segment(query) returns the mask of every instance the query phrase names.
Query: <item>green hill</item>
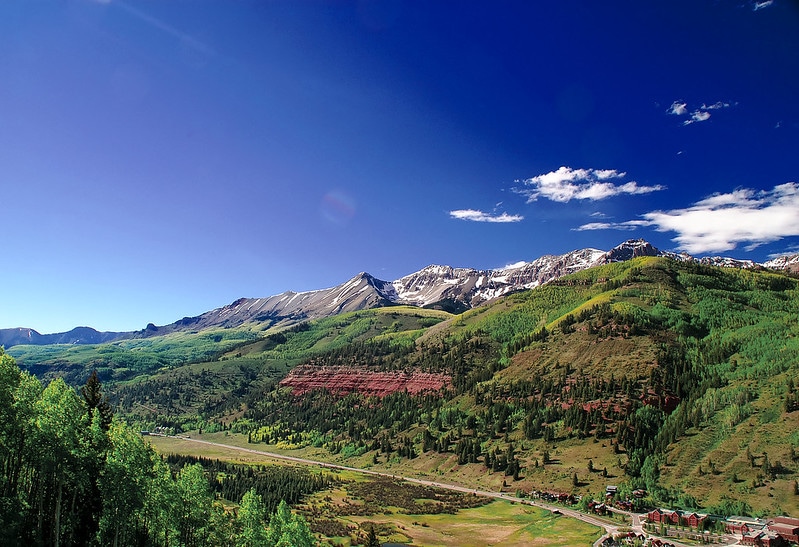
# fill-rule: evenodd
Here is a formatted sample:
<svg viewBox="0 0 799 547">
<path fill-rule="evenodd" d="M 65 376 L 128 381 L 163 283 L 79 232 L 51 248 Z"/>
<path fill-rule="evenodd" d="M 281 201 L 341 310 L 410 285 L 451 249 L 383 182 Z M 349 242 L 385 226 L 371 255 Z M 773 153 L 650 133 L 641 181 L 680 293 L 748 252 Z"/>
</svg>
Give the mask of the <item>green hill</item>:
<svg viewBox="0 0 799 547">
<path fill-rule="evenodd" d="M 344 367 L 360 362 L 373 370 L 396 369 L 446 373 L 452 377 L 452 388 L 441 397 L 395 394 L 376 403 L 354 393 L 343 398 L 323 391 L 300 399 L 277 387 L 242 405 L 240 415 L 226 423 L 234 431 L 247 432 L 252 440 L 291 446 L 319 445 L 334 453 L 387 461 L 449 474 L 453 468 L 466 477 L 492 472 L 494 482 L 516 478 L 518 488 L 551 488 L 588 493 L 602 490 L 609 479 L 622 484 L 622 492 L 645 487 L 656 502 L 721 512 L 797 512 L 799 505 L 794 494 L 796 447 L 796 397 L 791 379 L 797 367 L 797 281 L 780 274 L 716 268 L 651 257 L 592 269 L 466 313 L 427 330 L 413 346 L 392 347 L 371 340 L 318 354 L 311 363 L 318 367 Z"/>
<path fill-rule="evenodd" d="M 650 257 L 593 268 L 455 316 L 430 310 L 394 307 L 352 313 L 265 333 L 232 329 L 76 348 L 67 347 L 11 348 L 21 365 L 35 371 L 86 375 L 93 366 L 101 370 L 119 408 L 140 425 L 241 433 L 254 442 L 311 450 L 358 465 L 382 465 L 410 471 L 459 477 L 465 483 L 525 490 L 550 489 L 587 494 L 603 492 L 606 483 L 619 484 L 622 495 L 643 487 L 650 493 L 647 502 L 725 513 L 799 513 L 796 481 L 799 476 L 799 397 L 795 387 L 799 356 L 799 281 L 780 273 L 714 267 Z M 322 385 L 303 397 L 278 382 L 289 373 L 295 385 L 316 370 L 339 370 L 361 377 L 389 372 L 410 376 L 422 372 L 447 376 L 449 389 L 435 393 L 396 392 L 382 398 Z"/>
</svg>

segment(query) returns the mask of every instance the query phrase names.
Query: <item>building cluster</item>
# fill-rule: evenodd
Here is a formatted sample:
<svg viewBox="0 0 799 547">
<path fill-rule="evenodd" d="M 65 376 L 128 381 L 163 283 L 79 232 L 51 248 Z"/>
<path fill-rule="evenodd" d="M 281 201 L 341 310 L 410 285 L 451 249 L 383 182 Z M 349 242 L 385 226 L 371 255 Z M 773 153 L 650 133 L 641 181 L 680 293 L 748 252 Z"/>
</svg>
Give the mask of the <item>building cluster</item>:
<svg viewBox="0 0 799 547">
<path fill-rule="evenodd" d="M 175 427 L 156 426 L 152 431 L 144 430 L 140 431 L 141 436 L 149 436 L 147 435 L 156 436 L 175 436 Z"/>
<path fill-rule="evenodd" d="M 708 518 L 708 514 L 676 510 L 671 510 L 658 508 L 647 513 L 647 520 L 651 523 L 661 523 L 672 526 L 683 526 L 699 530 L 703 528 Z"/>
<path fill-rule="evenodd" d="M 799 543 L 799 519 L 785 516 L 779 516 L 768 520 L 739 516 L 728 517 L 726 524 L 726 532 L 742 536 L 740 544 L 759 547 L 782 547 L 792 543 Z"/>
<path fill-rule="evenodd" d="M 647 538 L 641 534 L 636 534 L 633 532 L 625 532 L 627 533 L 614 534 L 613 536 L 605 538 L 601 543 L 602 547 L 615 547 L 631 545 L 642 545 L 646 544 Z"/>
<path fill-rule="evenodd" d="M 580 497 L 569 493 L 562 492 L 542 491 L 534 490 L 530 492 L 530 497 L 533 499 L 538 499 L 549 502 L 555 502 L 572 505 L 576 504 L 580 499 Z"/>
<path fill-rule="evenodd" d="M 799 544 L 799 519 L 785 516 L 780 516 L 769 519 L 763 519 L 741 516 L 732 516 L 723 520 L 725 531 L 729 534 L 740 536 L 740 544 L 757 547 L 784 547 L 790 544 Z M 710 519 L 717 520 L 707 514 L 676 510 L 671 510 L 658 508 L 647 513 L 647 519 L 650 523 L 661 524 L 668 526 L 682 526 L 701 530 Z"/>
</svg>

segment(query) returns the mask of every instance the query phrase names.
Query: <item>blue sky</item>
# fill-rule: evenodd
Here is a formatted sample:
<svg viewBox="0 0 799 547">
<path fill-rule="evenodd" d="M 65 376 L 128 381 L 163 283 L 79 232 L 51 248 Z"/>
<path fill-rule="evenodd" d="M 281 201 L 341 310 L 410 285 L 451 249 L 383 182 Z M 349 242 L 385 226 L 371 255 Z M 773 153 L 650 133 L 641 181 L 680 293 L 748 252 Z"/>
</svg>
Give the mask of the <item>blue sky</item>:
<svg viewBox="0 0 799 547">
<path fill-rule="evenodd" d="M 644 237 L 661 249 L 762 260 L 799 249 L 799 6 L 791 1 L 437 2 L 74 0 L 54 1 L 6 0 L 0 4 L 0 194 L 3 266 L 0 270 L 0 328 L 23 326 L 53 333 L 84 324 L 103 330 L 132 330 L 196 315 L 237 299 L 334 286 L 363 270 L 390 281 L 433 263 L 488 268 L 586 247 L 607 249 L 630 237 Z"/>
</svg>

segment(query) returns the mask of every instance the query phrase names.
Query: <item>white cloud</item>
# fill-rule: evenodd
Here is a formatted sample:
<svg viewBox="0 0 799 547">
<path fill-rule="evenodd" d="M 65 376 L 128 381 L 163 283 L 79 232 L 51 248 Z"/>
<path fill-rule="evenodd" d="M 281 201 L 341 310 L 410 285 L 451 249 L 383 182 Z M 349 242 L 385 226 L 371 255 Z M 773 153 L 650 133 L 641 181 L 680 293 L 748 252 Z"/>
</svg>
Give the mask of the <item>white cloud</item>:
<svg viewBox="0 0 799 547">
<path fill-rule="evenodd" d="M 711 116 L 710 112 L 698 110 L 693 112 L 690 119 L 683 122 L 683 125 L 688 125 L 696 122 L 700 122 L 707 121 Z"/>
<path fill-rule="evenodd" d="M 471 209 L 464 209 L 460 210 L 454 210 L 449 212 L 450 217 L 457 219 L 478 222 L 509 223 L 522 221 L 524 217 L 520 215 L 510 215 L 506 213 L 499 214 L 499 215 Z"/>
<path fill-rule="evenodd" d="M 769 7 L 773 4 L 774 0 L 765 0 L 761 1 L 755 1 L 754 4 L 753 10 L 756 11 Z"/>
<path fill-rule="evenodd" d="M 687 107 L 687 103 L 678 101 L 674 101 L 671 106 L 667 113 L 674 115 L 682 115 L 687 114 L 688 111 Z"/>
<path fill-rule="evenodd" d="M 664 186 L 639 186 L 637 182 L 631 181 L 621 184 L 610 183 L 608 179 L 617 179 L 626 177 L 626 173 L 613 170 L 573 169 L 569 167 L 563 166 L 554 171 L 523 180 L 524 187 L 515 190 L 528 197 L 528 202 L 536 201 L 540 196 L 553 201 L 565 203 L 574 199 L 595 201 L 622 194 L 642 194 L 662 190 Z"/>
<path fill-rule="evenodd" d="M 601 180 L 606 180 L 612 178 L 622 178 L 627 174 L 623 172 L 621 174 L 615 170 L 593 170 L 594 175 Z"/>
<path fill-rule="evenodd" d="M 730 103 L 725 103 L 721 101 L 717 101 L 717 102 L 710 105 L 707 105 L 703 103 L 701 107 L 699 108 L 702 110 L 716 110 L 724 108 L 727 108 L 731 106 Z"/>
<path fill-rule="evenodd" d="M 668 114 L 681 116 L 690 114 L 690 118 L 684 121 L 682 125 L 689 125 L 698 122 L 707 121 L 711 116 L 709 111 L 727 108 L 733 105 L 728 102 L 719 101 L 709 104 L 703 103 L 700 107 L 690 111 L 686 102 L 675 100 L 667 111 Z"/>
<path fill-rule="evenodd" d="M 584 224 L 573 230 L 578 231 L 603 230 L 609 229 L 624 230 L 633 230 L 639 227 L 648 226 L 652 225 L 649 221 L 641 220 L 633 220 L 629 221 L 615 223 L 605 222 L 595 222 Z"/>
<path fill-rule="evenodd" d="M 799 184 L 790 181 L 765 192 L 748 189 L 740 189 L 724 194 L 714 194 L 686 208 L 667 211 L 654 211 L 642 215 L 643 219 L 617 223 L 591 223 L 581 226 L 577 230 L 623 229 L 640 226 L 650 226 L 661 232 L 674 232 L 678 234 L 673 239 L 681 250 L 694 254 L 729 251 L 743 244 L 747 250 L 787 237 L 799 236 Z"/>
</svg>

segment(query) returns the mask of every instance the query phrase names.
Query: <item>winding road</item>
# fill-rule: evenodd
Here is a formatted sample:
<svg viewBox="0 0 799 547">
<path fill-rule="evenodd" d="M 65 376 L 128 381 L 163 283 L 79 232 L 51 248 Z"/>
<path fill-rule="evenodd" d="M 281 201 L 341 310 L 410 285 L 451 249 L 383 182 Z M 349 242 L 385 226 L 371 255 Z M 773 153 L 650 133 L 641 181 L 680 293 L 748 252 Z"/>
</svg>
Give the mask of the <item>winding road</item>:
<svg viewBox="0 0 799 547">
<path fill-rule="evenodd" d="M 597 545 L 607 536 L 618 532 L 620 527 L 598 518 L 575 510 L 547 504 L 534 500 L 518 497 L 502 492 L 495 492 L 463 487 L 458 485 L 444 483 L 410 477 L 398 476 L 390 473 L 352 467 L 269 452 L 180 436 L 175 436 L 171 438 L 254 454 L 305 465 L 309 465 L 332 469 L 349 471 L 368 475 L 392 478 L 412 483 L 454 491 L 462 492 L 534 506 L 551 511 L 556 511 L 565 516 L 577 519 L 605 530 L 605 534 L 593 545 Z"/>
<path fill-rule="evenodd" d="M 593 547 L 597 547 L 608 537 L 618 533 L 621 528 L 629 529 L 638 534 L 644 534 L 641 521 L 641 515 L 613 508 L 613 512 L 625 515 L 630 521 L 630 525 L 618 525 L 585 513 L 572 509 L 551 505 L 535 500 L 514 496 L 506 493 L 481 490 L 450 484 L 410 477 L 398 476 L 390 473 L 351 467 L 338 464 L 307 459 L 265 451 L 180 436 L 174 436 L 170 438 L 189 442 L 202 444 L 264 456 L 271 458 L 300 464 L 332 469 L 349 471 L 367 475 L 391 478 L 406 481 L 412 483 L 466 493 L 472 493 L 476 495 L 534 506 L 585 522 L 603 529 L 606 533 L 596 540 Z M 689 547 L 670 538 L 665 538 L 668 542 L 677 547 Z"/>
</svg>

